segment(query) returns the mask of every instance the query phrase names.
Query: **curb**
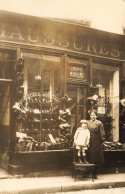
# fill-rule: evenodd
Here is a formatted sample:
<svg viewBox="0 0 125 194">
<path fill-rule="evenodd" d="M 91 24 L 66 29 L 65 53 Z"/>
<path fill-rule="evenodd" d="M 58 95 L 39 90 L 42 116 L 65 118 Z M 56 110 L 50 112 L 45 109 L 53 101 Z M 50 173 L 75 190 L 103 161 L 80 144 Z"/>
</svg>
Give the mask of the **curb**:
<svg viewBox="0 0 125 194">
<path fill-rule="evenodd" d="M 93 182 L 88 184 L 81 182 L 77 183 L 77 182 L 66 184 L 68 183 L 65 183 L 59 186 L 59 185 L 52 187 L 42 188 L 38 190 L 37 189 L 37 193 L 39 191 L 41 193 L 49 193 L 64 192 L 74 191 L 87 190 L 100 189 L 115 188 L 121 187 L 125 187 L 125 182 L 121 181 L 122 182 L 111 182 L 105 183 L 107 182 L 97 183 Z M 35 190 L 34 191 L 35 193 Z"/>
<path fill-rule="evenodd" d="M 125 182 L 121 181 L 123 182 L 116 182 L 116 187 L 125 187 Z"/>
<path fill-rule="evenodd" d="M 21 193 L 26 194 L 30 194 L 28 193 L 33 194 L 35 193 L 40 194 L 59 193 L 64 192 L 85 190 L 102 189 L 112 188 L 125 187 L 125 181 L 115 182 L 107 182 L 109 183 L 105 182 L 106 183 L 102 182 L 98 183 L 94 182 L 88 184 L 84 183 L 82 182 L 84 181 L 79 181 L 81 182 L 67 183 L 62 183 L 64 184 L 57 183 L 57 185 L 49 186 L 51 187 L 47 186 L 46 186 L 35 188 L 30 189 L 30 188 L 20 190 L 20 192 L 19 190 L 15 190 L 11 191 L 13 193 L 17 194 L 18 192 L 21 194 Z M 6 190 L 7 191 L 2 191 L 2 193 L 9 193 L 11 192 Z"/>
<path fill-rule="evenodd" d="M 109 183 L 99 183 L 85 184 L 81 183 L 83 184 L 68 186 L 63 186 L 62 188 L 62 192 L 74 191 L 85 190 L 100 189 L 110 188 L 114 188 L 115 187 L 115 183 L 111 182 Z"/>
</svg>

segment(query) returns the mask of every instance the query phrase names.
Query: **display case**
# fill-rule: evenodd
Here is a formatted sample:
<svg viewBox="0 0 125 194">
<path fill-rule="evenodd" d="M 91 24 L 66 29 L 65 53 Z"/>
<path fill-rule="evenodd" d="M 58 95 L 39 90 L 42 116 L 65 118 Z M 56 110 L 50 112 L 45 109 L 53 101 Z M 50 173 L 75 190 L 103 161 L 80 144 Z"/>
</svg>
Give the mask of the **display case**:
<svg viewBox="0 0 125 194">
<path fill-rule="evenodd" d="M 67 149 L 71 148 L 72 144 L 71 130 L 71 126 L 69 122 L 71 115 L 71 111 L 74 106 L 72 100 L 65 94 L 61 97 L 61 57 L 42 55 L 22 53 L 24 58 L 21 58 L 17 61 L 15 74 L 16 98 L 16 102 L 13 108 L 15 115 L 15 123 L 17 132 L 16 133 L 17 140 L 15 150 L 16 148 L 16 152 L 25 151 L 39 151 L 52 150 Z M 17 78 L 21 73 L 21 81 L 17 83 Z M 18 66 L 22 66 L 19 69 Z"/>
<path fill-rule="evenodd" d="M 119 137 L 119 134 L 114 133 L 115 130 L 119 128 L 119 118 L 118 114 L 119 110 L 119 86 L 118 82 L 119 78 L 119 68 L 110 66 L 111 65 L 106 65 L 95 63 L 93 63 L 92 74 L 92 83 L 89 88 L 88 90 L 87 97 L 87 106 L 88 114 L 87 116 L 89 120 L 89 114 L 92 110 L 96 110 L 98 114 L 98 119 L 101 120 L 104 126 L 105 132 L 105 137 L 106 141 L 118 141 Z M 116 136 L 113 135 L 115 134 Z"/>
</svg>

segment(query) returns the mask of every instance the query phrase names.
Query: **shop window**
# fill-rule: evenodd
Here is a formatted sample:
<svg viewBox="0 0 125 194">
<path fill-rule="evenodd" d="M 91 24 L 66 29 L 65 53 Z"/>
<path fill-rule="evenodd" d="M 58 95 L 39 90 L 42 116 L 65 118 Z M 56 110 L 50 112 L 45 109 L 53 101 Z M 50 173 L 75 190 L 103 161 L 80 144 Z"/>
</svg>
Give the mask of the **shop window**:
<svg viewBox="0 0 125 194">
<path fill-rule="evenodd" d="M 12 100 L 11 85 L 14 73 L 15 53 L 14 51 L 10 50 L 0 49 L 0 108 L 1 106 L 0 115 L 0 146 L 1 158 L 4 158 L 4 156 L 8 158 L 7 152 L 8 150 L 10 138 L 11 119 L 11 104 Z"/>
<path fill-rule="evenodd" d="M 125 143 L 125 75 L 121 81 L 121 86 L 120 84 L 121 88 L 121 92 L 120 107 L 120 134 L 119 132 L 120 137 L 120 141 L 121 143 Z"/>
<path fill-rule="evenodd" d="M 61 58 L 59 57 L 57 57 L 44 55 L 42 56 L 43 62 L 42 70 L 43 78 L 43 91 L 48 91 L 50 96 L 50 100 L 51 99 L 55 96 L 59 98 L 60 98 L 60 93 L 61 77 Z"/>
<path fill-rule="evenodd" d="M 119 130 L 119 91 L 119 70 L 118 68 L 106 65 L 96 64 L 94 62 L 93 66 L 93 70 L 92 74 L 93 74 L 92 80 L 92 84 L 88 91 L 88 95 L 87 106 L 88 112 L 93 109 L 97 109 L 96 110 L 98 114 L 98 119 L 102 121 L 103 122 L 106 135 L 106 140 L 110 141 L 108 140 L 118 141 L 119 137 L 118 138 Z"/>
<path fill-rule="evenodd" d="M 13 73 L 13 66 L 14 62 L 13 58 L 14 54 L 11 52 L 6 51 L 2 50 L 0 50 L 0 79 L 12 79 Z"/>
<path fill-rule="evenodd" d="M 64 111 L 60 109 L 61 105 L 60 104 L 65 101 L 69 100 L 66 95 L 63 99 L 60 94 L 61 88 L 61 70 L 62 64 L 61 57 L 52 56 L 26 53 L 22 53 L 22 57 L 24 58 L 24 70 L 21 70 L 24 75 L 24 81 L 23 85 L 24 89 L 24 94 L 17 103 L 12 107 L 17 110 L 18 108 L 16 118 L 17 138 L 18 140 L 16 146 L 16 151 L 34 151 L 60 149 L 68 149 L 71 145 L 69 141 L 69 127 L 68 123 L 61 123 L 61 119 L 66 119 L 66 115 L 70 116 L 70 110 L 68 109 Z"/>
</svg>

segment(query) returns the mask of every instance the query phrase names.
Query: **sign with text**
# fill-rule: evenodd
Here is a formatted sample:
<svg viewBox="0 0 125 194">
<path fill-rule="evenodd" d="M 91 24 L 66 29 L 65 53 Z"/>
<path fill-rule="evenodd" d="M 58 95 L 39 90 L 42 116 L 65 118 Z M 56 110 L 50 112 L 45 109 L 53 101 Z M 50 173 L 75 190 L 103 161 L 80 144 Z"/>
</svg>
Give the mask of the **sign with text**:
<svg viewBox="0 0 125 194">
<path fill-rule="evenodd" d="M 84 67 L 72 66 L 70 68 L 69 76 L 70 78 L 83 79 L 85 78 L 85 76 L 83 68 Z"/>
<path fill-rule="evenodd" d="M 66 68 L 66 72 L 67 78 L 66 78 L 68 82 L 72 82 L 72 81 L 77 83 L 81 82 L 79 83 L 88 83 L 89 81 L 89 64 L 87 60 L 85 61 L 86 60 L 80 61 L 71 61 L 73 60 L 69 61 L 68 59 L 68 63 Z"/>
<path fill-rule="evenodd" d="M 98 114 L 105 114 L 105 107 L 98 107 Z"/>
<path fill-rule="evenodd" d="M 110 33 L 97 30 L 96 29 L 88 28 L 84 26 L 71 24 L 67 22 L 56 21 L 51 19 L 39 18 L 35 17 L 35 19 L 30 16 L 25 16 L 25 21 L 23 16 L 19 13 L 17 18 L 15 14 L 1 14 L 0 21 L 0 41 L 17 43 L 22 45 L 23 44 L 33 45 L 37 46 L 57 49 L 82 53 L 89 55 L 99 56 L 107 58 L 121 59 L 125 58 L 125 51 L 123 41 L 123 37 L 120 35 Z M 82 73 L 81 74 L 83 77 Z"/>
</svg>

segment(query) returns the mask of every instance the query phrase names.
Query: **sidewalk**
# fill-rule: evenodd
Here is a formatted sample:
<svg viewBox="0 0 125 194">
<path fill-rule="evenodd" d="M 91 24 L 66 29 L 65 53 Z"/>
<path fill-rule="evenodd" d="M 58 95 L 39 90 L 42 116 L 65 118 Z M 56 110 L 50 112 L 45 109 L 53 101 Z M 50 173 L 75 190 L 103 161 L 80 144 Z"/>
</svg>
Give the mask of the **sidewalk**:
<svg viewBox="0 0 125 194">
<path fill-rule="evenodd" d="M 81 175 L 78 176 L 76 181 L 70 176 L 65 176 L 49 177 L 45 177 L 25 178 L 16 178 L 13 176 L 7 177 L 3 179 L 0 179 L 0 192 L 1 194 L 8 193 L 16 194 L 19 193 L 26 193 L 31 194 L 40 193 L 52 193 L 61 192 L 74 191 L 91 189 L 95 189 L 121 187 L 125 187 L 125 173 L 120 173 L 116 174 L 100 174 L 96 180 L 92 181 L 91 177 L 83 178 L 82 179 Z"/>
</svg>

